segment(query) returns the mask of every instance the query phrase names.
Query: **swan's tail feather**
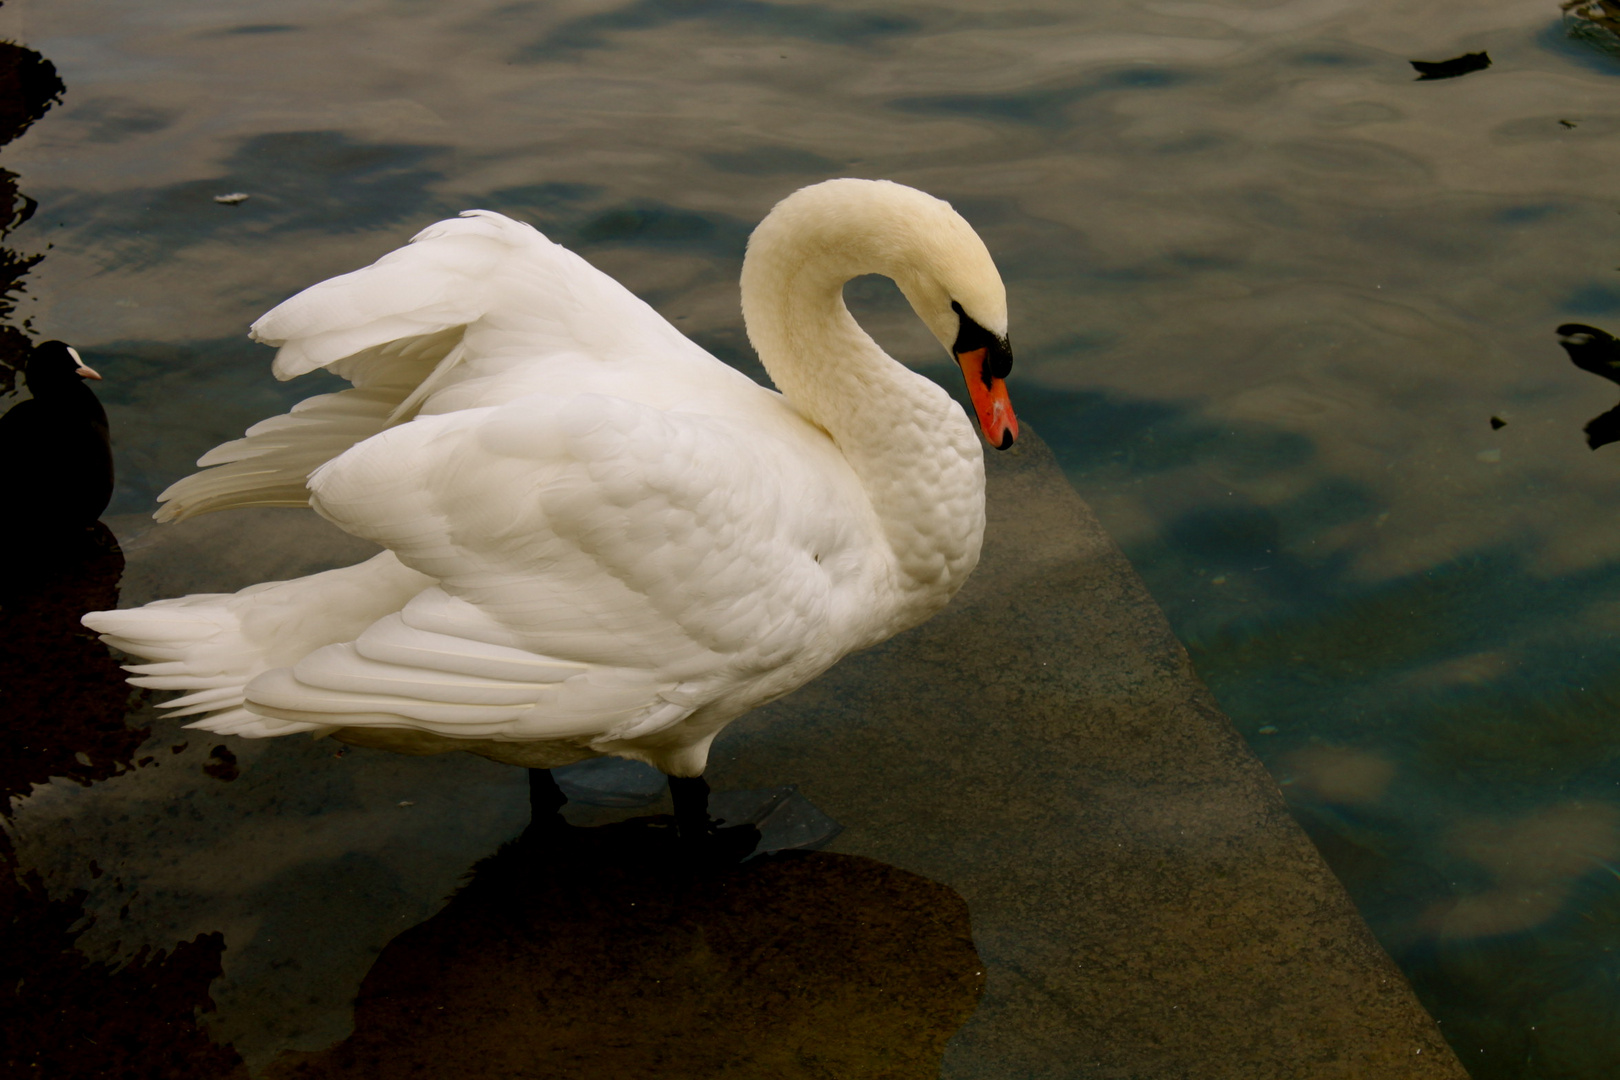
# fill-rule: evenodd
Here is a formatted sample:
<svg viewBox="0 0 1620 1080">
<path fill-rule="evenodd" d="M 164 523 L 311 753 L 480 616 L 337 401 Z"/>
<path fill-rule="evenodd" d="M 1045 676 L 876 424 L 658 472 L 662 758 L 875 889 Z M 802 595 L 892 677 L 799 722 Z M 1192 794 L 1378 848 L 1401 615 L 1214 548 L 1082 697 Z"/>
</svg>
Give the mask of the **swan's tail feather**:
<svg viewBox="0 0 1620 1080">
<path fill-rule="evenodd" d="M 402 565 L 392 553 L 385 552 L 364 563 L 285 582 L 260 583 L 233 594 L 201 594 L 151 603 L 136 609 L 90 612 L 81 621 L 111 646 L 150 662 L 126 665 L 133 686 L 186 692 L 158 706 L 176 717 L 199 716 L 188 727 L 248 737 L 268 737 L 330 728 L 317 717 L 293 719 L 256 714 L 247 708 L 245 686 L 259 675 L 305 653 L 359 636 L 372 622 L 400 609 L 413 596 L 434 581 Z"/>
<path fill-rule="evenodd" d="M 222 735 L 232 735 L 247 738 L 266 738 L 306 732 L 324 735 L 333 730 L 330 726 L 310 721 L 292 721 L 255 714 L 243 708 L 236 708 L 207 718 L 184 725 L 188 729 L 199 729 Z"/>
<path fill-rule="evenodd" d="M 82 618 L 84 625 L 98 632 L 106 643 L 122 651 L 158 662 L 124 665 L 132 685 L 155 689 L 192 691 L 157 705 L 177 717 L 213 714 L 186 726 L 250 737 L 263 737 L 319 728 L 315 723 L 292 725 L 272 720 L 273 730 L 243 707 L 245 684 L 264 666 L 259 652 L 242 632 L 238 613 L 232 607 L 239 594 L 200 594 L 176 600 L 159 601 L 138 609 L 92 612 Z"/>
<path fill-rule="evenodd" d="M 500 626 L 472 606 L 438 588 L 426 588 L 399 612 L 379 619 L 355 640 L 310 651 L 289 666 L 272 668 L 257 676 L 246 688 L 247 709 L 258 715 L 298 723 L 316 718 L 348 728 L 379 727 L 410 730 L 456 739 L 593 741 L 645 735 L 678 722 L 693 711 L 693 703 L 647 671 L 592 666 L 489 641 Z"/>
</svg>

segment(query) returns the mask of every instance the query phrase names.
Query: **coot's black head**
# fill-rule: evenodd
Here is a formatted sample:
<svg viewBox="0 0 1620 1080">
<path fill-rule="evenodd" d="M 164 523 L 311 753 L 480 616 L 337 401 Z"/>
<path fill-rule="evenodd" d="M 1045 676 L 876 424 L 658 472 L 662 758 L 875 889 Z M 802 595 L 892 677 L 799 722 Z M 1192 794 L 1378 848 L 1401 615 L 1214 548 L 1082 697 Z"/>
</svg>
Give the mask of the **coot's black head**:
<svg viewBox="0 0 1620 1080">
<path fill-rule="evenodd" d="M 78 384 L 84 379 L 101 380 L 101 376 L 85 364 L 76 350 L 62 341 L 50 340 L 35 346 L 26 365 L 26 379 L 30 392 L 37 397 L 43 393 L 48 394 L 52 388 Z"/>
</svg>

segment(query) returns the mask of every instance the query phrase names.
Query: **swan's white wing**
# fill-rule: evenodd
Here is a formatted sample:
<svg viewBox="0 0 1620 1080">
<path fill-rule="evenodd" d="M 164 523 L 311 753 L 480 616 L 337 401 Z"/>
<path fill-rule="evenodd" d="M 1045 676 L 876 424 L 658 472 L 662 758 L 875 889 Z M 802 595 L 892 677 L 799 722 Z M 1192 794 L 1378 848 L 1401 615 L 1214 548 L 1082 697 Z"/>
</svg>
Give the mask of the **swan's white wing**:
<svg viewBox="0 0 1620 1080">
<path fill-rule="evenodd" d="M 251 329 L 254 339 L 279 347 L 272 371 L 282 381 L 324 366 L 355 384 L 355 389 L 308 399 L 289 412 L 254 425 L 243 438 L 213 449 L 198 462 L 205 469 L 174 484 L 161 494 L 158 520 L 173 520 L 231 507 L 308 505 L 307 477 L 315 468 L 372 435 L 412 418 L 434 389 L 466 375 L 491 353 L 503 354 L 505 369 L 563 354 L 575 359 L 658 354 L 715 363 L 615 281 L 524 224 L 487 211 L 469 211 L 460 218 L 436 223 L 370 266 L 311 286 L 261 317 Z"/>
<path fill-rule="evenodd" d="M 304 399 L 288 413 L 266 419 L 249 428 L 244 437 L 218 446 L 197 461 L 204 469 L 171 485 L 159 496 L 160 508 L 154 515 L 158 521 L 180 520 L 203 513 L 248 506 L 308 506 L 307 477 L 313 470 L 363 439 L 385 429 L 406 399 L 458 344 L 463 328 L 454 328 L 386 343 L 351 358 L 350 376 L 357 384 L 354 389 Z"/>
<path fill-rule="evenodd" d="M 316 509 L 349 532 L 383 543 L 405 564 L 441 582 L 349 644 L 331 646 L 249 685 L 248 708 L 289 720 L 324 714 L 327 724 L 407 726 L 448 736 L 522 740 L 572 738 L 599 746 L 648 734 L 733 694 L 739 711 L 811 678 L 848 648 L 839 624 L 852 580 L 865 574 L 860 491 L 835 451 L 806 442 L 803 421 L 749 426 L 712 416 L 663 411 L 622 399 L 586 394 L 563 398 L 532 396 L 505 405 L 416 418 L 354 447 L 310 478 Z"/>
</svg>

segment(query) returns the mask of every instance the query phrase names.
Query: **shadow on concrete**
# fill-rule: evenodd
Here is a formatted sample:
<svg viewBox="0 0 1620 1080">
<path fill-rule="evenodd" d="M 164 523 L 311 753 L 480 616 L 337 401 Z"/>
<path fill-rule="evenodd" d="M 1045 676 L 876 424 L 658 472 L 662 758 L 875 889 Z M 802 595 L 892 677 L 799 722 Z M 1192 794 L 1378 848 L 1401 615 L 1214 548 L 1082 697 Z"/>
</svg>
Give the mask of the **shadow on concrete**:
<svg viewBox="0 0 1620 1080">
<path fill-rule="evenodd" d="M 436 1076 L 587 1078 L 710 1078 L 937 1077 L 947 1040 L 972 1013 L 983 984 L 983 967 L 972 944 L 966 903 L 939 883 L 857 856 L 819 853 L 779 856 L 716 874 L 688 874 L 676 861 L 670 818 L 640 819 L 515 842 L 478 865 L 470 881 L 439 914 L 393 939 L 366 977 L 355 1003 L 355 1033 L 326 1052 L 282 1055 L 264 1075 L 271 1080 Z"/>
</svg>

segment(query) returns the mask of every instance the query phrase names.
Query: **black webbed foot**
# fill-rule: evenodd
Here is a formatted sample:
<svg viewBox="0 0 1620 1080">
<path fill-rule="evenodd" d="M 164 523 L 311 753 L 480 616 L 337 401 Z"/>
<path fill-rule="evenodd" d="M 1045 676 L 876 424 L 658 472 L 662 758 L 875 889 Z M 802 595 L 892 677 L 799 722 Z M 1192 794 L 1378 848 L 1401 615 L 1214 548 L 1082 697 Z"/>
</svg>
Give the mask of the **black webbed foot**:
<svg viewBox="0 0 1620 1080">
<path fill-rule="evenodd" d="M 669 780 L 678 840 L 684 858 L 700 866 L 725 866 L 740 863 L 758 853 L 761 837 L 760 829 L 751 821 L 729 826 L 710 815 L 710 787 L 702 776 L 688 778 L 671 776 Z"/>
<path fill-rule="evenodd" d="M 816 850 L 842 831 L 839 825 L 802 796 L 793 785 L 763 790 L 725 791 L 712 795 L 705 777 L 668 777 L 673 807 L 674 859 L 691 868 L 716 868 L 736 865 L 758 856 L 793 850 Z M 580 831 L 569 824 L 560 811 L 572 798 L 587 805 L 614 807 L 644 804 L 659 795 L 665 778 L 646 766 L 634 766 L 620 775 L 599 769 L 578 776 L 579 766 L 569 766 L 560 781 L 549 769 L 529 769 L 531 822 L 524 836 L 554 846 L 579 838 Z M 642 777 L 638 769 L 652 775 Z"/>
</svg>

